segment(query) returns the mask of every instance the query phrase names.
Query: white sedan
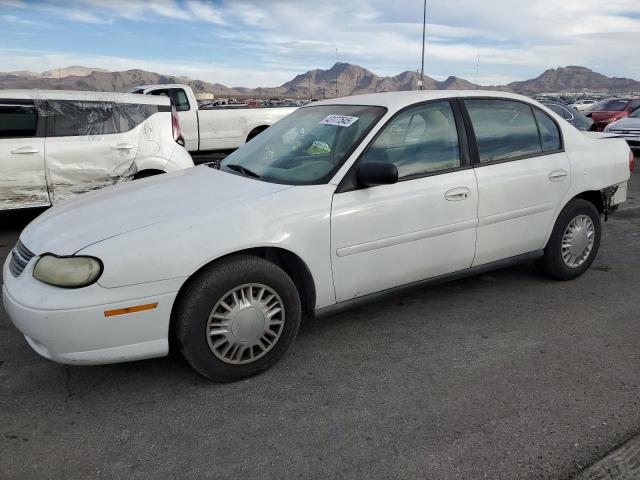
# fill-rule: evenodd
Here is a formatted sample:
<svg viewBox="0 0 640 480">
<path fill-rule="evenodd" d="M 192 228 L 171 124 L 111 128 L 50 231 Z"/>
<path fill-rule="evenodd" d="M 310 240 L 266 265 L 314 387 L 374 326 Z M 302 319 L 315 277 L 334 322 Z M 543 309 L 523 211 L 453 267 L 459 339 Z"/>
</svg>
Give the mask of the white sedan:
<svg viewBox="0 0 640 480">
<path fill-rule="evenodd" d="M 220 162 L 91 193 L 52 208 L 27 227 L 5 265 L 3 296 L 7 312 L 33 349 L 46 358 L 67 364 L 99 364 L 163 356 L 176 344 L 193 368 L 211 380 L 231 381 L 261 372 L 277 362 L 293 343 L 303 314 L 320 316 L 412 286 L 454 278 L 533 259 L 553 278 L 567 281 L 584 273 L 595 258 L 600 242 L 601 218 L 625 200 L 632 157 L 624 140 L 603 135 L 587 137 L 545 107 L 523 96 L 496 92 L 451 91 L 372 94 L 318 102 L 296 111 Z"/>
</svg>

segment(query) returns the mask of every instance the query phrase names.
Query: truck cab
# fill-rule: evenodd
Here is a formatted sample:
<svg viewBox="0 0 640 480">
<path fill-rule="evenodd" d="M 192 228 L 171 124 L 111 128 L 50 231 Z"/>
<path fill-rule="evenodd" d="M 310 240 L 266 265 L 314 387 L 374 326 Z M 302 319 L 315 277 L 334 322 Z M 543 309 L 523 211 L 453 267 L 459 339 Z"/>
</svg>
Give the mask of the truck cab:
<svg viewBox="0 0 640 480">
<path fill-rule="evenodd" d="M 192 153 L 205 152 L 235 149 L 248 141 L 277 121 L 294 111 L 298 107 L 267 106 L 263 107 L 250 104 L 236 105 L 211 105 L 207 107 L 199 107 L 197 99 L 191 87 L 181 84 L 162 84 L 134 87 L 129 93 L 167 96 L 177 111 L 186 149 Z"/>
</svg>

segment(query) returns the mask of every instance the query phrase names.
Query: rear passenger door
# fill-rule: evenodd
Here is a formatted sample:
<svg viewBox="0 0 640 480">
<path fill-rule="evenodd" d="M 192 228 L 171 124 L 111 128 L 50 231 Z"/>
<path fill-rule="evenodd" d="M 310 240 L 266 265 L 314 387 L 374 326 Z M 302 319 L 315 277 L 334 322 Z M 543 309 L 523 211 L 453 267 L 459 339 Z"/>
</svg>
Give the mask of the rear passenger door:
<svg viewBox="0 0 640 480">
<path fill-rule="evenodd" d="M 476 98 L 463 100 L 471 127 L 471 136 L 477 147 L 475 166 L 479 194 L 477 239 L 474 266 L 480 265 L 534 251 L 544 248 L 547 234 L 552 227 L 559 206 L 570 185 L 570 165 L 564 150 L 560 129 L 554 120 L 544 112 L 526 103 L 513 100 Z"/>
<path fill-rule="evenodd" d="M 44 118 L 38 115 L 38 110 L 33 101 L 13 100 L 0 100 L 0 210 L 45 206 L 49 205 L 49 198 L 46 181 L 44 163 Z"/>
<path fill-rule="evenodd" d="M 51 202 L 55 203 L 78 194 L 97 189 L 131 179 L 137 170 L 135 160 L 141 133 L 136 127 L 146 118 L 150 106 L 118 103 L 106 101 L 85 101 L 51 100 L 48 104 L 48 117 L 45 160 L 51 198 Z"/>
</svg>

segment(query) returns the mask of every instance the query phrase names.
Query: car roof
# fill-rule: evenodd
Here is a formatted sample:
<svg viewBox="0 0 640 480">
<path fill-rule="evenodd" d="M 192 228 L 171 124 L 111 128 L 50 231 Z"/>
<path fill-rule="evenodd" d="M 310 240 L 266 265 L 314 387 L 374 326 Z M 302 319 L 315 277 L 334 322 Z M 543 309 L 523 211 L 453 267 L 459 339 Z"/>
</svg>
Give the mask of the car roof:
<svg viewBox="0 0 640 480">
<path fill-rule="evenodd" d="M 170 105 L 170 99 L 163 96 L 149 96 L 129 93 L 109 92 L 80 91 L 62 90 L 28 90 L 0 90 L 0 99 L 11 100 L 30 100 L 34 101 L 55 100 L 88 101 L 104 101 L 118 103 L 127 103 L 157 105 Z"/>
<path fill-rule="evenodd" d="M 497 98 L 509 100 L 517 100 L 529 103 L 538 103 L 529 97 L 512 93 L 499 91 L 479 90 L 415 90 L 413 91 L 389 92 L 357 95 L 319 101 L 302 108 L 308 108 L 312 106 L 331 105 L 366 105 L 386 107 L 389 111 L 396 111 L 413 104 L 425 101 L 454 98 L 465 98 L 469 97 L 480 98 Z"/>
</svg>

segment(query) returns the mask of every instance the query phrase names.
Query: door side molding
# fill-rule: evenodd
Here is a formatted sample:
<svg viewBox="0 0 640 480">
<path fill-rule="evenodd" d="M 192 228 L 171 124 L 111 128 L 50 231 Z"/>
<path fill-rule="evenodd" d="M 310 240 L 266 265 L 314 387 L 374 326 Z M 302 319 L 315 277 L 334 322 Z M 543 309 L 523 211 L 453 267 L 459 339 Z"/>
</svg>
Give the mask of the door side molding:
<svg viewBox="0 0 640 480">
<path fill-rule="evenodd" d="M 429 286 L 433 286 L 455 280 L 485 273 L 491 271 L 504 268 L 534 260 L 540 258 L 544 255 L 544 250 L 537 250 L 531 252 L 477 266 L 451 273 L 431 278 L 358 297 L 331 305 L 323 307 L 317 308 L 314 313 L 314 317 L 319 319 L 328 316 L 365 304 L 381 300 L 389 296 L 398 294 L 418 288 Z"/>
</svg>

